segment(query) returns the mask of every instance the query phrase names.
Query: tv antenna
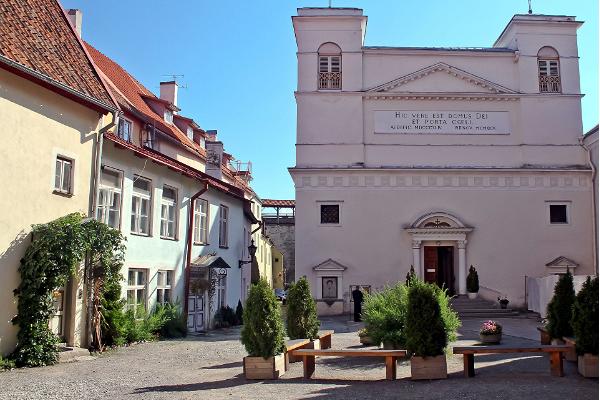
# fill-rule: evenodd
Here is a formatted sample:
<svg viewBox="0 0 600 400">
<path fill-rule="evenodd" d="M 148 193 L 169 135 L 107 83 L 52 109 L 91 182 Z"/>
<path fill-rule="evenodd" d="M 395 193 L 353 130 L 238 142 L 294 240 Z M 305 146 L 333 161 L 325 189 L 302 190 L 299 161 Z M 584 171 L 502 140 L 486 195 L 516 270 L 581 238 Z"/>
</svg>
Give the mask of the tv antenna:
<svg viewBox="0 0 600 400">
<path fill-rule="evenodd" d="M 184 74 L 164 74 L 160 76 L 172 78 L 170 79 L 173 79 L 171 80 L 177 83 L 179 88 L 187 88 L 187 85 L 183 84 L 179 84 L 178 80 L 184 78 Z"/>
<path fill-rule="evenodd" d="M 329 0 L 328 4 L 329 2 L 329 8 L 332 8 L 332 0 Z"/>
<path fill-rule="evenodd" d="M 532 12 L 532 7 L 531 0 L 528 0 L 528 6 L 529 6 L 528 10 L 528 14 L 530 14 L 531 16 Z"/>
</svg>

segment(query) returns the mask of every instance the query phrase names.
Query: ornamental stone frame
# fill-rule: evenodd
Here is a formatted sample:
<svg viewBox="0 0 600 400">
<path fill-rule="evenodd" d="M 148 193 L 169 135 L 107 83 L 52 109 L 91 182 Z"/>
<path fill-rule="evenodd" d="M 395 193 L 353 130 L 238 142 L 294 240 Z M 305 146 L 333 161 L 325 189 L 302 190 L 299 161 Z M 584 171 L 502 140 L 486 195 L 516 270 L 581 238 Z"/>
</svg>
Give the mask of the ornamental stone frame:
<svg viewBox="0 0 600 400">
<path fill-rule="evenodd" d="M 416 274 L 422 279 L 424 275 L 423 266 L 423 253 L 424 241 L 438 246 L 444 244 L 455 244 L 458 249 L 458 294 L 466 294 L 466 286 L 467 266 L 466 257 L 467 235 L 474 229 L 464 225 L 461 220 L 449 213 L 440 211 L 426 214 L 417 219 L 415 222 L 405 229 L 411 236 L 412 240 L 413 258 L 413 264 Z"/>
</svg>

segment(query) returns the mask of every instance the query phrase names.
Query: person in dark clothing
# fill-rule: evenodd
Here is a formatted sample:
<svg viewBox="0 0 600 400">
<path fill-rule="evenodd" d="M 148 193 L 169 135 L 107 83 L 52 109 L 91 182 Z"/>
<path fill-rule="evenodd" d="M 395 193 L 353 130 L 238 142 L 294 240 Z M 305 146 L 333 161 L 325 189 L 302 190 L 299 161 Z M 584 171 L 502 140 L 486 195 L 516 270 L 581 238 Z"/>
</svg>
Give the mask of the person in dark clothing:
<svg viewBox="0 0 600 400">
<path fill-rule="evenodd" d="M 354 290 L 352 292 L 352 296 L 354 304 L 354 321 L 356 322 L 360 322 L 361 320 L 362 305 L 363 299 L 363 294 L 359 287 L 360 286 L 356 286 Z"/>
</svg>

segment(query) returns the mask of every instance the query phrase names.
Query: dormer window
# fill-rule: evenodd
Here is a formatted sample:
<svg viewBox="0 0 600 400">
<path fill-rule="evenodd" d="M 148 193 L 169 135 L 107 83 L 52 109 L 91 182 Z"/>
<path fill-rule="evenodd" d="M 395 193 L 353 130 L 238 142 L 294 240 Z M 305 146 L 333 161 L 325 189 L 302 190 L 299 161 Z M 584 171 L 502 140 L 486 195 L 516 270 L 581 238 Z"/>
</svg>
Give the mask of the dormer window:
<svg viewBox="0 0 600 400">
<path fill-rule="evenodd" d="M 126 120 L 122 118 L 119 120 L 118 127 L 118 131 L 117 133 L 119 138 L 123 139 L 124 141 L 131 142 L 131 135 L 132 125 L 131 121 Z"/>
<path fill-rule="evenodd" d="M 546 46 L 540 49 L 538 53 L 538 63 L 539 85 L 540 93 L 561 93 L 561 91 L 559 57 L 558 53 L 554 48 Z"/>
<path fill-rule="evenodd" d="M 193 141 L 193 128 L 189 126 L 188 125 L 186 133 L 188 138 Z"/>
<path fill-rule="evenodd" d="M 164 119 L 167 123 L 172 124 L 173 122 L 173 112 L 170 110 L 165 110 L 164 115 Z"/>
<path fill-rule="evenodd" d="M 319 66 L 318 67 L 318 88 L 322 90 L 341 90 L 341 79 L 342 75 L 341 64 L 341 49 L 335 43 L 326 43 L 320 46 L 318 53 Z"/>
</svg>

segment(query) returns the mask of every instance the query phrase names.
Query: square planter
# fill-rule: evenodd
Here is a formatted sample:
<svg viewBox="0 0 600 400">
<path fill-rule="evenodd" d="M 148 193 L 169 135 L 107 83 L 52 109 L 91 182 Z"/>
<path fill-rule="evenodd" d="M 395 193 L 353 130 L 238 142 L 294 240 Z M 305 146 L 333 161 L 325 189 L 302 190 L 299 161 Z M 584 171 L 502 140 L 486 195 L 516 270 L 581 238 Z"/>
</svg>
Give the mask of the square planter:
<svg viewBox="0 0 600 400">
<path fill-rule="evenodd" d="M 282 354 L 265 359 L 261 357 L 249 357 L 251 356 L 244 357 L 243 363 L 244 369 L 244 374 L 247 379 L 255 379 L 260 380 L 273 379 L 277 379 L 285 373 L 285 356 Z"/>
<path fill-rule="evenodd" d="M 360 336 L 359 339 L 361 344 L 365 345 L 366 346 L 372 345 L 374 344 L 372 338 L 368 336 Z"/>
<path fill-rule="evenodd" d="M 441 356 L 429 357 L 421 357 L 413 356 L 411 359 L 411 380 L 447 379 L 447 364 L 445 355 L 439 355 Z"/>
<path fill-rule="evenodd" d="M 320 341 L 319 339 L 315 339 L 307 344 L 307 345 L 303 346 L 302 349 L 320 349 Z M 291 363 L 301 362 L 302 361 L 302 357 L 294 356 L 292 354 L 288 354 L 288 362 Z"/>
<path fill-rule="evenodd" d="M 598 378 L 598 364 L 599 360 L 598 355 L 586 354 L 578 357 L 578 370 L 581 375 L 587 378 Z"/>
</svg>

